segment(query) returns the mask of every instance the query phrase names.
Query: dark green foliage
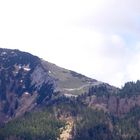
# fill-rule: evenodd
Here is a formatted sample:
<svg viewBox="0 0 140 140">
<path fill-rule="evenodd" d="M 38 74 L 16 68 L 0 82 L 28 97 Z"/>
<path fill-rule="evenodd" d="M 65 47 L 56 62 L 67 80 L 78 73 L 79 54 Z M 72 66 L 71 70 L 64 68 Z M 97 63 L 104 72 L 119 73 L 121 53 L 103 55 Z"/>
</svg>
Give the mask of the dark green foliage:
<svg viewBox="0 0 140 140">
<path fill-rule="evenodd" d="M 89 140 L 114 140 L 114 136 L 113 138 L 112 134 L 107 125 L 103 124 L 99 124 L 97 125 L 85 128 L 83 126 L 83 130 L 80 131 L 79 136 L 76 136 L 75 140 L 86 140 L 84 139 Z"/>
<path fill-rule="evenodd" d="M 125 83 L 124 87 L 120 90 L 119 96 L 124 97 L 129 97 L 133 96 L 140 95 L 140 82 L 139 79 L 136 83 L 134 82 L 129 82 Z"/>
<path fill-rule="evenodd" d="M 1 71 L 0 69 L 0 94 L 1 100 L 6 100 L 6 86 L 7 76 L 6 71 L 2 69 Z"/>
<path fill-rule="evenodd" d="M 114 95 L 112 96 L 116 96 L 118 91 L 120 90 L 116 88 L 115 89 L 107 84 L 103 84 L 105 83 L 102 84 L 93 86 L 89 88 L 88 92 L 83 94 L 78 97 L 79 98 L 83 98 L 83 99 L 87 97 L 87 96 L 91 96 L 94 95 L 98 97 L 104 97 L 102 96 L 109 98 L 107 97 Z"/>
<path fill-rule="evenodd" d="M 23 138 L 23 140 L 56 140 L 57 136 L 58 138 L 60 134 L 59 128 L 64 127 L 65 123 L 55 118 L 60 118 L 58 117 L 63 116 L 66 118 L 70 116 L 73 117 L 75 124 L 73 130 L 73 140 L 139 140 L 140 138 L 140 130 L 139 126 L 140 114 L 140 108 L 138 107 L 133 108 L 131 111 L 122 118 L 119 118 L 111 115 L 102 111 L 94 110 L 85 106 L 85 105 L 78 103 L 75 101 L 69 100 L 64 101 L 66 102 L 57 102 L 57 104 L 51 105 L 46 109 L 48 110 L 41 109 L 42 111 L 37 112 L 27 113 L 24 117 L 16 119 L 8 123 L 2 128 L 0 130 L 0 136 L 1 140 L 5 139 L 6 137 L 13 136 Z M 109 125 L 111 123 L 113 128 L 110 128 Z"/>
<path fill-rule="evenodd" d="M 15 105 L 15 109 L 17 109 L 19 105 L 19 103 L 17 99 L 16 98 Z"/>
<path fill-rule="evenodd" d="M 46 83 L 44 84 L 43 84 L 39 91 L 38 90 L 39 95 L 37 99 L 37 104 L 43 103 L 42 102 L 43 100 L 47 100 L 50 99 L 54 91 L 54 88 L 52 83 Z"/>
<path fill-rule="evenodd" d="M 94 111 L 89 109 L 89 112 L 87 108 L 85 111 L 85 113 L 84 114 L 84 110 L 82 114 L 81 113 L 82 119 L 77 121 L 76 124 L 76 134 L 74 138 L 74 140 L 140 140 L 140 107 L 135 107 L 127 114 L 122 118 L 113 117 L 109 117 L 109 115 L 99 111 Z M 111 130 L 109 127 L 109 122 L 112 123 L 113 128 Z"/>
<path fill-rule="evenodd" d="M 65 117 L 72 116 L 75 120 L 75 126 L 73 132 L 74 133 L 73 140 L 116 140 L 117 136 L 113 133 L 110 130 L 108 125 L 109 121 L 109 117 L 108 114 L 107 114 L 102 111 L 94 110 L 85 106 L 85 105 L 75 102 L 69 101 L 67 102 L 62 102 L 54 106 L 56 112 L 58 112 L 58 116 L 62 115 L 62 113 Z"/>
<path fill-rule="evenodd" d="M 56 140 L 57 136 L 58 138 L 60 134 L 59 130 L 63 125 L 64 127 L 64 122 L 60 121 L 58 121 L 54 116 L 52 112 L 52 114 L 45 110 L 46 111 L 35 112 L 27 114 L 22 118 L 16 119 L 8 123 L 2 128 L 0 130 L 0 138 L 5 137 L 3 138 L 7 138 L 10 136 L 14 136 L 22 138 L 25 140 Z"/>
<path fill-rule="evenodd" d="M 9 106 L 10 106 L 8 102 L 5 102 L 3 110 L 4 113 L 7 113 L 9 110 Z"/>
<path fill-rule="evenodd" d="M 95 94 L 97 96 L 105 96 L 103 95 L 108 96 L 110 94 L 108 88 L 107 89 L 106 85 L 101 85 L 103 86 L 96 86 L 89 89 L 89 93 L 87 94 L 91 95 L 89 94 L 94 95 Z"/>
<path fill-rule="evenodd" d="M 140 122 L 139 124 L 140 118 L 140 108 L 138 107 L 133 108 L 128 114 L 127 114 L 122 118 L 120 118 L 114 126 L 114 130 L 117 134 L 121 136 L 123 140 L 139 140 L 140 138 Z"/>
<path fill-rule="evenodd" d="M 127 114 L 124 117 L 120 118 L 115 116 L 111 116 L 109 113 L 105 113 L 102 111 L 94 110 L 76 102 L 68 101 L 67 102 L 63 103 L 65 102 L 57 103 L 59 104 L 52 106 L 54 107 L 56 112 L 58 112 L 58 116 L 62 115 L 62 114 L 66 116 L 64 117 L 73 116 L 75 120 L 75 126 L 73 132 L 74 130 L 73 140 L 139 140 L 140 138 L 140 124 L 138 123 L 140 120 L 140 108 L 138 107 L 134 108 Z M 109 124 L 112 124 L 112 128 L 109 127 Z"/>
<path fill-rule="evenodd" d="M 84 110 L 82 110 L 81 114 L 82 118 L 81 120 L 77 120 L 76 125 L 76 135 L 74 139 L 75 140 L 113 140 L 113 136 L 110 130 L 109 131 L 108 122 L 108 118 L 106 114 L 104 112 L 92 110 L 87 108 Z"/>
</svg>

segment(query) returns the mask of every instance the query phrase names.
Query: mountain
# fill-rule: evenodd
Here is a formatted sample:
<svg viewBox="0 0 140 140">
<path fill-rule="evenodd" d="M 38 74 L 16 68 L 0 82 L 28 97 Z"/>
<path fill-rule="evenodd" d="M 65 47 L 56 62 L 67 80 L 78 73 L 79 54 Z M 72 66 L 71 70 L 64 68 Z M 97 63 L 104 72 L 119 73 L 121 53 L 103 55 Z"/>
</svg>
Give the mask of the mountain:
<svg viewBox="0 0 140 140">
<path fill-rule="evenodd" d="M 0 49 L 0 140 L 70 140 L 68 139 L 77 140 L 140 140 L 140 81 L 126 83 L 123 88 L 120 89 L 103 82 L 101 82 L 70 70 L 65 69 L 39 58 L 29 53 L 16 50 L 4 49 Z"/>
<path fill-rule="evenodd" d="M 45 103 L 49 102 L 51 98 L 56 98 L 62 96 L 62 95 L 70 97 L 72 96 L 74 97 L 78 96 L 78 95 L 88 91 L 89 87 L 96 85 L 102 84 L 102 83 L 77 73 L 73 71 L 67 70 L 63 68 L 57 66 L 53 64 L 41 59 L 28 53 L 17 50 L 4 49 L 0 49 L 0 111 L 1 115 L 0 119 L 2 122 L 12 118 L 10 117 L 16 117 L 21 115 L 25 112 L 44 102 Z"/>
</svg>

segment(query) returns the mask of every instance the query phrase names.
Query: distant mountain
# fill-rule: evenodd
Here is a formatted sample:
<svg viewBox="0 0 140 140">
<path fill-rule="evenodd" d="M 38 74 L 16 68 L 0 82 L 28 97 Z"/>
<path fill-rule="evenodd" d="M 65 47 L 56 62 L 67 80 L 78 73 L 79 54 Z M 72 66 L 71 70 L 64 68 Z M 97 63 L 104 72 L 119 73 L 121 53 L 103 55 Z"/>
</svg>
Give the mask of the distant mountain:
<svg viewBox="0 0 140 140">
<path fill-rule="evenodd" d="M 17 50 L 3 49 L 1 47 L 0 52 L 0 140 L 71 140 L 140 140 L 140 81 L 126 83 L 122 89 L 117 88 L 106 83 L 95 80 L 73 71 L 62 68 L 56 65 L 41 59 L 40 58 L 29 53 Z"/>
</svg>

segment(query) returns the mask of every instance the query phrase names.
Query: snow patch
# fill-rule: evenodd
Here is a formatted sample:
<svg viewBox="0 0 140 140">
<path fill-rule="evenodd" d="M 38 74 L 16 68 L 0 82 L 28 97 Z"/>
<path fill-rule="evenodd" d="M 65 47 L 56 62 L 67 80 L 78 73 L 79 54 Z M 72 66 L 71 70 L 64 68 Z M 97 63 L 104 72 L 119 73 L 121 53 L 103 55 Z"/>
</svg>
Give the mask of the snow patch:
<svg viewBox="0 0 140 140">
<path fill-rule="evenodd" d="M 30 71 L 31 69 L 29 65 L 28 63 L 28 65 L 24 65 L 23 68 L 25 71 Z"/>
<path fill-rule="evenodd" d="M 26 71 L 30 71 L 31 69 L 26 67 L 22 68 Z"/>
<path fill-rule="evenodd" d="M 29 95 L 29 92 L 24 92 L 25 95 Z"/>
</svg>

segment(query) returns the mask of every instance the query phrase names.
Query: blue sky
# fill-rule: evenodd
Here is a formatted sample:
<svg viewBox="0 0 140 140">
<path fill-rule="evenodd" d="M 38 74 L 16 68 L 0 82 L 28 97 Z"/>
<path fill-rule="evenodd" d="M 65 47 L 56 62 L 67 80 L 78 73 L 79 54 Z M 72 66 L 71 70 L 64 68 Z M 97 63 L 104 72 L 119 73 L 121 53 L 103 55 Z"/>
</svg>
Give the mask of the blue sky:
<svg viewBox="0 0 140 140">
<path fill-rule="evenodd" d="M 27 51 L 39 56 L 44 59 L 66 68 L 71 69 L 101 81 L 107 82 L 116 86 L 121 86 L 128 81 L 135 81 L 140 78 L 140 0 L 70 0 L 72 1 L 64 0 L 23 0 L 25 1 L 17 0 L 5 0 L 0 2 L 0 47 L 18 49 L 25 51 Z"/>
</svg>

